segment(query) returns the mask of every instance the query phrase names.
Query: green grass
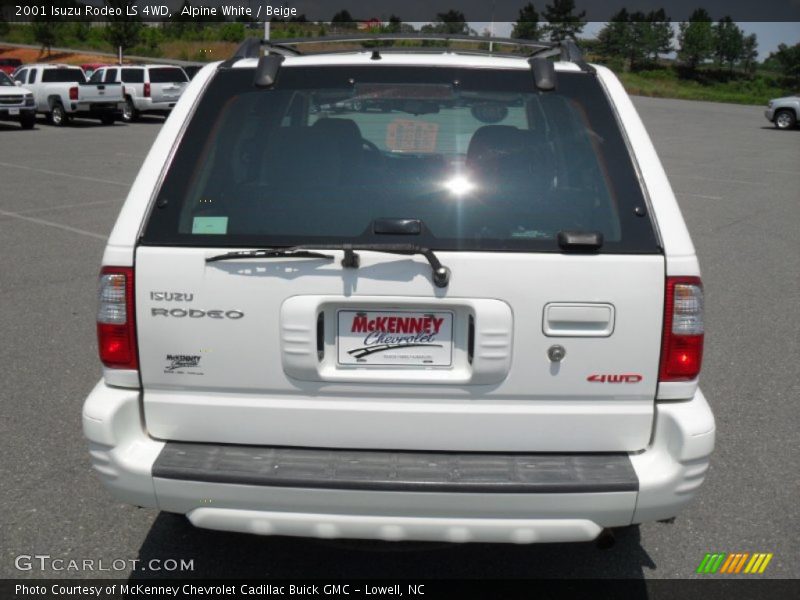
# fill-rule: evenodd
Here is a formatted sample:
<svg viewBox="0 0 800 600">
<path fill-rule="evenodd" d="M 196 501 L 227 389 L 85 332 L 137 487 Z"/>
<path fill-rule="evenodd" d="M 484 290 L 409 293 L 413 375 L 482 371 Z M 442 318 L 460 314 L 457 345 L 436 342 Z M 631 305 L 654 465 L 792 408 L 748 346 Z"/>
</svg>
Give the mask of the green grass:
<svg viewBox="0 0 800 600">
<path fill-rule="evenodd" d="M 629 94 L 646 96 L 754 105 L 763 105 L 773 98 L 789 95 L 793 90 L 772 74 L 757 73 L 751 76 L 738 73 L 728 74 L 711 71 L 699 71 L 697 78 L 681 78 L 673 68 L 663 68 L 650 71 L 627 72 L 615 71 Z"/>
</svg>

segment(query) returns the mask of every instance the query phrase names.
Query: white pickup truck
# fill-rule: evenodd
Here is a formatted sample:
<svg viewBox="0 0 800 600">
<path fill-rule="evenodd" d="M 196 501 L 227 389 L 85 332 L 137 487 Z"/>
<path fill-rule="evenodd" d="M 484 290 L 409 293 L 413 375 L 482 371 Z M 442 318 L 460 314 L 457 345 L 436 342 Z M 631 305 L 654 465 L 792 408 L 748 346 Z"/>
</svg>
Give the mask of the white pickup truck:
<svg viewBox="0 0 800 600">
<path fill-rule="evenodd" d="M 146 113 L 168 116 L 188 84 L 189 77 L 180 67 L 164 65 L 132 65 L 128 66 L 109 66 L 100 68 L 93 72 L 90 83 L 122 83 L 124 87 L 124 105 L 122 111 L 123 121 L 128 122 L 137 120 L 141 114 Z"/>
<path fill-rule="evenodd" d="M 35 124 L 35 111 L 33 95 L 31 91 L 25 88 L 15 87 L 13 80 L 3 72 L 0 71 L 0 120 L 18 120 L 23 129 L 32 129 Z"/>
<path fill-rule="evenodd" d="M 19 68 L 13 75 L 17 85 L 24 85 L 33 92 L 37 112 L 45 114 L 50 122 L 58 126 L 68 125 L 72 117 L 98 118 L 105 126 L 113 124 L 123 104 L 122 88 L 120 84 L 103 84 L 88 83 L 81 68 L 60 64 L 30 64 Z"/>
</svg>

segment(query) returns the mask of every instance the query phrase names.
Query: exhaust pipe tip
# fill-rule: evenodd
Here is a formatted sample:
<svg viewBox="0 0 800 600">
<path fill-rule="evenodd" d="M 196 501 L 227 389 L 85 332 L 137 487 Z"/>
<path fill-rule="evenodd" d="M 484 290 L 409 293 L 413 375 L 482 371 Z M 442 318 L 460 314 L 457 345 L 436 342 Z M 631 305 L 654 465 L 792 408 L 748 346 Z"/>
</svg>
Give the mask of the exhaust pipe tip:
<svg viewBox="0 0 800 600">
<path fill-rule="evenodd" d="M 616 542 L 616 538 L 614 532 L 610 529 L 606 528 L 599 534 L 595 541 L 596 547 L 601 550 L 606 550 L 612 548 Z"/>
</svg>

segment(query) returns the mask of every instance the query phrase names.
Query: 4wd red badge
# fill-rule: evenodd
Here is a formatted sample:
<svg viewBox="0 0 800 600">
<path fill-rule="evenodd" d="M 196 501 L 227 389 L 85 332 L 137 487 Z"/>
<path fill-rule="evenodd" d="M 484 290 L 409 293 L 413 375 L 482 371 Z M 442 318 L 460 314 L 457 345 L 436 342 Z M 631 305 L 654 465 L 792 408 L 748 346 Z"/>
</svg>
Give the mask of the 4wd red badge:
<svg viewBox="0 0 800 600">
<path fill-rule="evenodd" d="M 643 380 L 643 376 L 639 374 L 593 374 L 587 377 L 587 381 L 597 383 L 638 383 Z"/>
</svg>

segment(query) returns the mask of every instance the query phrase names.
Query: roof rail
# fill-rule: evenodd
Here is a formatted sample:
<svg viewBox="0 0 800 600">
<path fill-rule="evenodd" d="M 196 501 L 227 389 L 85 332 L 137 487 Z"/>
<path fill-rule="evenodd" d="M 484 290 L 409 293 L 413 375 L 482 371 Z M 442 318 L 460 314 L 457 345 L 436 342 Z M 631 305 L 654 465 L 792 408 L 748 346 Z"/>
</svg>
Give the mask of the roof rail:
<svg viewBox="0 0 800 600">
<path fill-rule="evenodd" d="M 338 35 L 319 37 L 294 38 L 282 39 L 277 43 L 284 46 L 325 43 L 330 43 L 396 41 L 434 41 L 460 43 L 483 43 L 490 42 L 500 45 L 520 46 L 534 48 L 536 52 L 558 47 L 559 43 L 534 40 L 494 37 L 483 37 L 455 34 L 417 33 L 399 34 L 362 34 Z"/>
<path fill-rule="evenodd" d="M 219 68 L 230 68 L 237 60 L 252 58 L 260 58 L 264 53 L 262 49 L 271 53 L 286 55 L 298 55 L 303 54 L 294 48 L 285 47 L 282 43 L 274 43 L 255 37 L 247 37 L 239 46 L 232 56 L 221 64 Z"/>
<path fill-rule="evenodd" d="M 566 40 L 555 42 L 511 38 L 421 33 L 409 33 L 405 34 L 360 34 L 282 39 L 278 41 L 267 41 L 252 37 L 245 40 L 230 59 L 221 65 L 222 68 L 232 66 L 236 61 L 246 58 L 260 58 L 263 52 L 286 55 L 303 55 L 301 51 L 294 47 L 311 44 L 364 43 L 387 42 L 385 46 L 370 46 L 370 50 L 390 49 L 393 41 L 433 41 L 446 42 L 449 49 L 451 43 L 459 44 L 470 43 L 491 43 L 501 45 L 522 47 L 530 49 L 529 57 L 538 56 L 544 57 L 559 56 L 562 61 L 575 62 L 583 71 L 593 71 L 585 61 L 582 52 L 574 41 Z M 419 47 L 403 47 L 394 48 L 409 52 L 422 51 Z"/>
</svg>

